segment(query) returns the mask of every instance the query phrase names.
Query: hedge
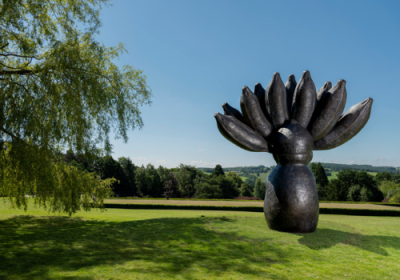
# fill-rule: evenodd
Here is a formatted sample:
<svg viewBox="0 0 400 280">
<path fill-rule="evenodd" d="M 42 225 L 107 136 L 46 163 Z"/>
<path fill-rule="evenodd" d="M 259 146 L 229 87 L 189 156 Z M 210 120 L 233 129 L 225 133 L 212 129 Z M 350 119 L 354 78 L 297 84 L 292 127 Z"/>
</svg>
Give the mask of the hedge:
<svg viewBox="0 0 400 280">
<path fill-rule="evenodd" d="M 107 208 L 130 209 L 157 209 L 180 210 L 203 210 L 226 211 L 235 211 L 258 212 L 264 212 L 263 207 L 255 206 L 220 206 L 186 205 L 170 205 L 148 204 L 109 204 L 105 203 L 103 207 Z M 320 214 L 350 215 L 361 216 L 387 216 L 400 217 L 400 211 L 396 210 L 387 210 L 365 209 L 324 208 L 320 208 Z"/>
</svg>

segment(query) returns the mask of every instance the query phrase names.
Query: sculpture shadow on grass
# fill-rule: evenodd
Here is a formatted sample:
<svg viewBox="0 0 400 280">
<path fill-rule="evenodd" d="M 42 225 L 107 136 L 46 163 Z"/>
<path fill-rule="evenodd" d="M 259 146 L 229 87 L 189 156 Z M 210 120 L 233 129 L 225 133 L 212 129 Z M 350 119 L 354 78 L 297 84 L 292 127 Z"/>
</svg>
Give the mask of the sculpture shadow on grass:
<svg viewBox="0 0 400 280">
<path fill-rule="evenodd" d="M 400 238 L 393 236 L 383 236 L 365 235 L 357 233 L 330 229 L 317 229 L 315 233 L 309 234 L 295 234 L 303 237 L 297 242 L 314 250 L 320 250 L 330 248 L 339 244 L 342 244 L 356 247 L 360 249 L 384 256 L 388 256 L 390 254 L 383 248 L 393 248 L 400 251 Z"/>
<path fill-rule="evenodd" d="M 267 238 L 249 238 L 237 235 L 234 230 L 220 231 L 218 223 L 233 223 L 230 218 L 166 218 L 121 222 L 112 222 L 63 217 L 49 217 L 17 216 L 0 222 L 0 279 L 6 279 L 16 277 L 20 279 L 71 279 L 71 277 L 54 276 L 53 271 L 72 272 L 82 268 L 91 268 L 100 265 L 116 265 L 135 260 L 149 262 L 150 266 L 134 266 L 128 269 L 126 273 L 142 273 L 152 275 L 156 278 L 158 274 L 176 274 L 184 271 L 194 266 L 207 269 L 217 276 L 227 271 L 234 271 L 251 276 L 260 273 L 253 265 L 259 263 L 262 268 L 277 262 L 278 258 L 280 263 L 287 261 L 284 253 Z M 259 246 L 264 243 L 268 257 L 254 254 L 254 248 Z M 73 279 L 87 280 L 95 278 L 74 276 Z M 266 276 L 277 279 L 282 277 L 272 273 Z"/>
</svg>

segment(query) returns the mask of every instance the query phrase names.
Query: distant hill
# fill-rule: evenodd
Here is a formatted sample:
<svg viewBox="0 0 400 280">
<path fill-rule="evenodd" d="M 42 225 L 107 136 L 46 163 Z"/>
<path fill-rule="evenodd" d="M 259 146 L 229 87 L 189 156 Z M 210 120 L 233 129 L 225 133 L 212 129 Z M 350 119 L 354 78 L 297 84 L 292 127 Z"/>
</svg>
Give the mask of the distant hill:
<svg viewBox="0 0 400 280">
<path fill-rule="evenodd" d="M 361 165 L 352 164 L 352 165 L 343 164 L 329 163 L 323 163 L 321 162 L 324 168 L 329 169 L 332 171 L 337 172 L 346 169 L 350 169 L 359 171 L 374 172 L 388 172 L 394 174 L 398 174 L 400 170 L 396 169 L 396 167 L 384 166 Z"/>
<path fill-rule="evenodd" d="M 334 172 L 338 172 L 345 169 L 350 169 L 359 171 L 374 172 L 388 172 L 392 174 L 399 174 L 400 172 L 399 167 L 382 166 L 362 165 L 358 165 L 354 164 L 350 165 L 346 164 L 326 163 L 321 163 L 324 168 L 330 171 Z M 271 171 L 275 166 L 267 167 L 263 165 L 258 166 L 250 166 L 228 167 L 223 167 L 224 172 L 235 171 L 233 172 L 250 173 L 266 173 Z M 201 167 L 197 169 L 210 173 L 213 173 L 214 168 L 209 168 Z"/>
<path fill-rule="evenodd" d="M 229 171 L 241 173 L 266 173 L 270 171 L 272 171 L 270 170 L 276 166 L 271 167 L 267 167 L 262 165 L 259 166 L 251 166 L 227 167 L 223 167 L 224 172 L 229 172 Z M 209 168 L 201 167 L 197 169 L 205 172 L 212 173 L 214 169 L 215 168 Z"/>
</svg>

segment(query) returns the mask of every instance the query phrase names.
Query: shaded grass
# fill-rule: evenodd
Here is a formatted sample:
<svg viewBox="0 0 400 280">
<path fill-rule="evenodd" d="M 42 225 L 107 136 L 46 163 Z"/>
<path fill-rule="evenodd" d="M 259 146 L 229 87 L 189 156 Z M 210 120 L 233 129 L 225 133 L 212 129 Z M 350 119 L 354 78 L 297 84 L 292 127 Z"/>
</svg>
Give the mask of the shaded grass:
<svg viewBox="0 0 400 280">
<path fill-rule="evenodd" d="M 104 212 L 94 211 L 87 213 L 81 213 L 75 217 L 53 216 L 40 209 L 33 209 L 25 213 L 20 210 L 9 210 L 0 204 L 0 279 L 187 279 L 308 279 L 312 278 L 329 279 L 376 279 L 394 279 L 398 277 L 400 253 L 400 234 L 398 230 L 400 218 L 388 218 L 321 215 L 317 232 L 310 234 L 296 234 L 282 233 L 269 230 L 262 214 L 241 212 L 130 210 L 108 210 Z"/>
</svg>

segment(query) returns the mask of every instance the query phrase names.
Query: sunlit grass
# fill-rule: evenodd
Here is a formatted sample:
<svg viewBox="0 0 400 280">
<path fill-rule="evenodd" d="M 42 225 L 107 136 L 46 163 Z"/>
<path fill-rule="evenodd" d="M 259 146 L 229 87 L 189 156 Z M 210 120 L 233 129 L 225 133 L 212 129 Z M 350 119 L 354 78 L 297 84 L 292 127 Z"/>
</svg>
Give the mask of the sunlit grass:
<svg viewBox="0 0 400 280">
<path fill-rule="evenodd" d="M 81 213 L 72 217 L 50 214 L 42 209 L 35 209 L 29 204 L 29 211 L 10 209 L 0 202 L 0 279 L 211 279 L 215 278 L 232 279 L 398 279 L 400 268 L 400 217 L 368 217 L 321 215 L 317 232 L 310 234 L 293 234 L 276 232 L 268 229 L 262 213 L 203 211 L 156 210 L 129 210 L 111 209 L 104 212 L 96 211 Z"/>
</svg>

